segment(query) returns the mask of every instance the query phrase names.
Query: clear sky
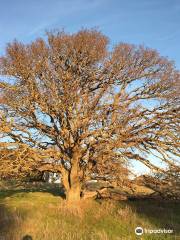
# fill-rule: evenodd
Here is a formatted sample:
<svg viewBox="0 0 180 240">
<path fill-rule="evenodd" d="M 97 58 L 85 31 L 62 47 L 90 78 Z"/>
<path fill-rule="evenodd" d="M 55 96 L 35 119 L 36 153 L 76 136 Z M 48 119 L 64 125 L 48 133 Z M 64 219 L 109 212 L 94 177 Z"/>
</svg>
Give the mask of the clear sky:
<svg viewBox="0 0 180 240">
<path fill-rule="evenodd" d="M 163 55 L 168 57 L 176 62 L 176 65 L 180 70 L 180 0 L 25 0 L 0 0 L 0 53 L 3 53 L 7 42 L 11 41 L 15 38 L 24 42 L 28 42 L 35 38 L 44 34 L 44 30 L 59 28 L 69 32 L 74 32 L 84 27 L 88 28 L 97 27 L 110 38 L 112 44 L 116 43 L 120 41 L 138 44 L 143 44 L 156 49 Z"/>
</svg>

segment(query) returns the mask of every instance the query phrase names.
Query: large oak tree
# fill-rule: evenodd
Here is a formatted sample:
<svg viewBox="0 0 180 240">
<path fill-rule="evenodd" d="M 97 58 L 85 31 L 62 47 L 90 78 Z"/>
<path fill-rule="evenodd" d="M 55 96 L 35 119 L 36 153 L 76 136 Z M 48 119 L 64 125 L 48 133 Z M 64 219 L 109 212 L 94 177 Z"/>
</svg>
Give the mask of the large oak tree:
<svg viewBox="0 0 180 240">
<path fill-rule="evenodd" d="M 175 68 L 172 62 L 161 56 L 154 50 L 141 46 L 137 46 L 124 43 L 117 44 L 111 51 L 108 45 L 108 38 L 96 30 L 83 30 L 73 34 L 67 34 L 63 32 L 49 32 L 46 39 L 39 38 L 30 44 L 25 44 L 15 41 L 7 45 L 6 52 L 0 59 L 0 67 L 2 79 L 0 83 L 0 109 L 1 113 L 0 120 L 0 174 L 6 176 L 21 176 L 35 170 L 55 170 L 61 172 L 63 177 L 63 183 L 66 189 L 66 195 L 69 200 L 79 200 L 82 183 L 93 174 L 111 176 L 111 179 L 122 181 L 126 174 L 126 166 L 133 161 L 139 161 L 155 172 L 163 172 L 165 166 L 177 170 L 178 166 L 177 159 L 179 152 L 179 87 L 180 73 Z"/>
</svg>

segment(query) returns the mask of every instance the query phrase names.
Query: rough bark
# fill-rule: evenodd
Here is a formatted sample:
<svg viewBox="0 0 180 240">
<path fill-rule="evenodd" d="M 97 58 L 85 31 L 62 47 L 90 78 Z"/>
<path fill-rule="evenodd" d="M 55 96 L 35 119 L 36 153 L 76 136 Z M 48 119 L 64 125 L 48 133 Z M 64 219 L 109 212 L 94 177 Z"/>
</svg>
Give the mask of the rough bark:
<svg viewBox="0 0 180 240">
<path fill-rule="evenodd" d="M 80 194 L 81 188 L 79 183 L 78 182 L 74 182 L 76 183 L 73 183 L 71 187 L 70 187 L 66 193 L 66 197 L 67 201 L 71 202 L 74 201 L 78 201 L 82 198 L 80 198 Z"/>
<path fill-rule="evenodd" d="M 71 162 L 73 162 L 72 166 L 66 177 L 66 197 L 67 201 L 71 202 L 72 201 L 80 201 L 81 185 L 79 177 L 79 169 L 78 165 L 79 159 L 79 151 L 76 147 L 72 155 L 72 159 Z"/>
</svg>

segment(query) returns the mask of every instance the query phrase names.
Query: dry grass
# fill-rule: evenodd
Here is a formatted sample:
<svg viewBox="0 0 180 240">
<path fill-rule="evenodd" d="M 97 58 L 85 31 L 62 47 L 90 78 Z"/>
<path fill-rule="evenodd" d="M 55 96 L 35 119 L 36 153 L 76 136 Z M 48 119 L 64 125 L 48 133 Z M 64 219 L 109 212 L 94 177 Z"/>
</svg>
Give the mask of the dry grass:
<svg viewBox="0 0 180 240">
<path fill-rule="evenodd" d="M 168 203 L 166 204 L 156 203 L 143 201 L 135 202 L 92 201 L 88 200 L 77 203 L 68 204 L 61 198 L 45 192 L 19 192 L 17 193 L 9 194 L 9 196 L 3 195 L 3 193 L 0 194 L 0 240 L 22 240 L 24 235 L 31 235 L 33 240 L 136 240 L 137 238 L 134 232 L 135 227 L 140 226 L 153 229 L 160 228 L 166 228 L 168 223 L 176 229 L 176 235 L 179 235 L 180 223 L 180 217 L 178 213 L 180 209 L 177 203 L 173 204 Z M 144 235 L 143 239 L 176 239 L 171 235 Z"/>
</svg>

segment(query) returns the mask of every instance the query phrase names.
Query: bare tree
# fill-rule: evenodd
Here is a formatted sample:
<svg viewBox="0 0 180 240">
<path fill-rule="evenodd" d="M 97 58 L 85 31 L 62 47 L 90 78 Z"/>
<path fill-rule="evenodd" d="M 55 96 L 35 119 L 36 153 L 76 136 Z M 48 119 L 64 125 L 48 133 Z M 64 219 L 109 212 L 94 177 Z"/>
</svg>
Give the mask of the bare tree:
<svg viewBox="0 0 180 240">
<path fill-rule="evenodd" d="M 65 32 L 47 33 L 47 39 L 38 39 L 30 44 L 23 44 L 16 41 L 7 45 L 6 54 L 0 58 L 0 66 L 2 78 L 0 85 L 0 109 L 1 113 L 0 124 L 1 137 L 0 146 L 0 173 L 18 176 L 34 169 L 44 170 L 55 169 L 62 173 L 68 201 L 80 199 L 81 184 L 93 174 L 110 175 L 121 180 L 121 174 L 129 163 L 136 160 L 141 162 L 154 171 L 163 173 L 164 169 L 159 167 L 159 159 L 167 166 L 177 167 L 177 157 L 179 153 L 179 93 L 178 85 L 180 78 L 180 73 L 174 67 L 172 62 L 161 56 L 155 51 L 144 47 L 121 43 L 115 46 L 112 51 L 108 51 L 108 38 L 96 30 L 83 30 L 73 34 L 66 34 Z M 156 162 L 148 160 L 148 156 L 156 157 Z"/>
</svg>

